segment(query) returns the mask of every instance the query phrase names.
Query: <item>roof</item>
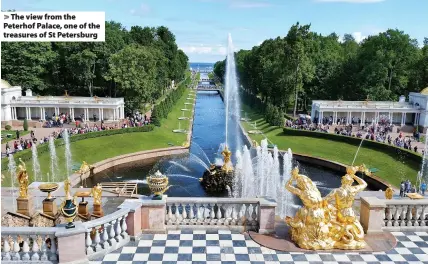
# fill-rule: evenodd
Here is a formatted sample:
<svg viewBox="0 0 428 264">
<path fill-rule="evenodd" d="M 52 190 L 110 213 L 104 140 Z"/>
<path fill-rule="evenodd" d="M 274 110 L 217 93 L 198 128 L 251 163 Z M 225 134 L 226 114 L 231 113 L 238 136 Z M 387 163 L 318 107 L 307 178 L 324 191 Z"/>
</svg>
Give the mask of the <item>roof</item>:
<svg viewBox="0 0 428 264">
<path fill-rule="evenodd" d="M 7 88 L 12 88 L 12 85 L 11 85 L 6 81 L 2 79 L 1 80 L 0 88 L 2 89 Z"/>
<path fill-rule="evenodd" d="M 424 88 L 420 93 L 420 94 L 427 95 L 428 95 L 428 87 Z"/>
</svg>

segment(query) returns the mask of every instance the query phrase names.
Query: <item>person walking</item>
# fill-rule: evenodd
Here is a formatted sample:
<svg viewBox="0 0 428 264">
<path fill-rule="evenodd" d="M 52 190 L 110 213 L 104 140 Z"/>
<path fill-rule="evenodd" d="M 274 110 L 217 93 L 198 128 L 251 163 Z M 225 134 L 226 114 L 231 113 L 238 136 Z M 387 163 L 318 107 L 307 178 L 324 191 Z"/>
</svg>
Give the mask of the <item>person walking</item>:
<svg viewBox="0 0 428 264">
<path fill-rule="evenodd" d="M 425 182 L 422 182 L 421 187 L 420 185 L 420 190 L 422 195 L 425 195 L 425 193 L 427 186 Z"/>
<path fill-rule="evenodd" d="M 405 188 L 405 184 L 403 180 L 400 185 L 400 197 L 404 197 Z"/>
<path fill-rule="evenodd" d="M 405 183 L 405 193 L 409 193 L 411 188 L 411 184 L 409 180 L 408 179 Z"/>
</svg>

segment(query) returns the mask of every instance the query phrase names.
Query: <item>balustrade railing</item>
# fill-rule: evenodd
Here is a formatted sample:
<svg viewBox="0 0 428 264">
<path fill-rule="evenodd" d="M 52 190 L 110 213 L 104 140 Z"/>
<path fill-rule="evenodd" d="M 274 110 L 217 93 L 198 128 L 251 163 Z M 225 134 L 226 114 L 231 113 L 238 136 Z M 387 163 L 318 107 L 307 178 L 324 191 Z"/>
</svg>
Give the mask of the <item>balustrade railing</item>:
<svg viewBox="0 0 428 264">
<path fill-rule="evenodd" d="M 257 230 L 259 225 L 259 199 L 257 198 L 252 199 L 238 198 L 231 199 L 229 198 L 171 198 L 167 197 L 165 223 L 168 226 L 196 226 L 200 225 L 207 226 L 229 226 L 227 227 L 235 226 L 244 228 L 246 230 Z"/>
<path fill-rule="evenodd" d="M 93 255 L 112 251 L 126 244 L 129 240 L 129 236 L 127 232 L 127 228 L 126 219 L 130 210 L 128 209 L 121 209 L 113 213 L 98 219 L 83 223 L 86 230 L 85 238 L 86 252 L 89 258 Z"/>
<path fill-rule="evenodd" d="M 1 232 L 1 241 L 2 247 L 1 258 L 2 262 L 14 261 L 23 262 L 58 262 L 57 239 L 55 235 L 59 228 L 54 227 L 52 228 L 37 227 L 39 228 L 27 227 L 2 227 Z"/>
<path fill-rule="evenodd" d="M 386 206 L 384 210 L 384 215 L 383 226 L 387 229 L 394 227 L 424 227 L 428 226 L 428 203 L 426 199 L 424 203 L 423 200 L 397 200 L 386 200 L 385 202 Z"/>
</svg>

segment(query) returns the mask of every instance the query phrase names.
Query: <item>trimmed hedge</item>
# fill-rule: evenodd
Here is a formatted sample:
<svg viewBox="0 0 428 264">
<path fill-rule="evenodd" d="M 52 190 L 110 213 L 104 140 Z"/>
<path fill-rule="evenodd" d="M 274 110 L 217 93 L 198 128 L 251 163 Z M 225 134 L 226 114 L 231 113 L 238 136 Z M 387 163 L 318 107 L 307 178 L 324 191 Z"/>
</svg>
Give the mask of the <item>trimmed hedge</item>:
<svg viewBox="0 0 428 264">
<path fill-rule="evenodd" d="M 423 158 L 420 154 L 413 152 L 413 151 L 387 144 L 375 141 L 369 140 L 364 139 L 363 146 L 371 149 L 384 152 L 386 154 L 391 155 L 398 158 L 398 157 L 402 158 L 403 157 L 412 160 L 416 162 L 421 163 Z M 334 141 L 342 142 L 354 145 L 359 146 L 361 142 L 361 138 L 347 136 L 313 131 L 293 129 L 289 128 L 284 128 L 283 131 L 285 135 L 314 137 L 326 139 Z"/>
<path fill-rule="evenodd" d="M 113 135 L 130 133 L 139 132 L 149 132 L 154 130 L 154 125 L 145 125 L 147 126 L 116 129 L 100 131 L 96 132 L 91 132 L 83 134 L 72 135 L 70 138 L 70 142 L 74 142 L 87 139 Z M 14 153 L 14 159 L 18 162 L 20 157 L 24 162 L 32 160 L 32 153 L 31 149 L 27 149 L 20 152 Z M 49 151 L 49 143 L 45 143 L 37 146 L 38 154 L 41 154 Z M 8 166 L 8 158 L 3 158 L 1 163 L 2 167 L 2 171 L 7 170 Z M 54 142 L 56 147 L 64 145 L 65 143 L 63 139 L 56 139 Z"/>
</svg>

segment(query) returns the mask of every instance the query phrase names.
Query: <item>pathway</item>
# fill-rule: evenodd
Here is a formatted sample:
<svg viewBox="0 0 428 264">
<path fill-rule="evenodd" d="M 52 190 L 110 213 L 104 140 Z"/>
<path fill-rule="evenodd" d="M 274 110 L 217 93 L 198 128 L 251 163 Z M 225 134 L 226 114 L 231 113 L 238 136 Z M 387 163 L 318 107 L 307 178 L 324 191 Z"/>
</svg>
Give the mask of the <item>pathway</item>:
<svg viewBox="0 0 428 264">
<path fill-rule="evenodd" d="M 376 264 L 412 263 L 428 263 L 428 232 L 393 232 L 398 241 L 396 248 L 385 252 L 363 253 L 350 252 L 326 253 L 320 251 L 307 253 L 299 252 L 284 252 L 272 250 L 261 246 L 255 242 L 246 234 L 235 233 L 228 230 L 211 231 L 207 230 L 176 230 L 163 234 L 144 234 L 139 241 L 131 242 L 124 247 L 106 255 L 98 261 L 91 261 L 92 264 L 108 264 L 160 263 L 164 264 L 169 263 L 209 263 L 218 264 L 222 263 L 239 264 L 287 263 L 308 264 L 316 263 L 345 264 L 363 264 L 367 263 Z"/>
</svg>

